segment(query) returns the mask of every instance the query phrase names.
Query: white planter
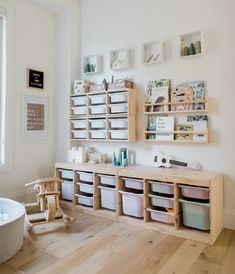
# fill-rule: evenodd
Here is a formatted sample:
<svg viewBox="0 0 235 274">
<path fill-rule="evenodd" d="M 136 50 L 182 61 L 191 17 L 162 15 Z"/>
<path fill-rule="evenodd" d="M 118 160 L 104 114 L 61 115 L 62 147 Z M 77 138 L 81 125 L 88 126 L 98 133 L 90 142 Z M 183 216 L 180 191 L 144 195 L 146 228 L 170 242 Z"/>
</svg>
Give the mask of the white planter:
<svg viewBox="0 0 235 274">
<path fill-rule="evenodd" d="M 74 190 L 74 186 L 73 182 L 64 180 L 61 184 L 61 191 L 62 199 L 72 201 L 73 199 Z"/>
<path fill-rule="evenodd" d="M 89 131 L 91 135 L 92 140 L 93 139 L 106 139 L 106 130 L 90 130 L 92 131 Z"/>
<path fill-rule="evenodd" d="M 128 120 L 126 119 L 109 119 L 110 125 L 112 129 L 118 128 L 116 129 L 123 128 L 128 128 Z"/>
<path fill-rule="evenodd" d="M 106 105 L 98 105 L 96 106 L 91 106 L 89 107 L 90 109 L 91 114 L 106 114 Z"/>
<path fill-rule="evenodd" d="M 128 130 L 111 130 L 109 131 L 111 135 L 111 139 L 128 139 Z"/>
<path fill-rule="evenodd" d="M 170 194 L 173 195 L 174 193 L 174 187 L 172 183 L 165 183 L 153 181 L 149 181 L 149 182 L 151 185 L 151 189 L 154 193 L 155 192 L 166 194 Z"/>
<path fill-rule="evenodd" d="M 82 194 L 74 194 L 76 195 L 78 200 L 78 204 L 79 204 L 91 207 L 93 206 L 93 197 L 84 195 Z"/>
<path fill-rule="evenodd" d="M 123 178 L 125 186 L 125 187 L 130 188 L 136 189 L 139 190 L 143 190 L 143 180 L 141 180 L 130 178 Z"/>
<path fill-rule="evenodd" d="M 123 92 L 119 93 L 112 93 L 108 96 L 110 96 L 110 102 L 112 103 L 127 102 L 127 92 Z"/>
<path fill-rule="evenodd" d="M 91 100 L 91 104 L 93 105 L 100 104 L 106 104 L 106 95 L 92 95 L 94 96 L 89 96 L 90 100 Z"/>
<path fill-rule="evenodd" d="M 75 115 L 86 115 L 87 113 L 87 107 L 85 106 L 81 106 L 77 107 L 72 107 L 73 113 Z"/>
<path fill-rule="evenodd" d="M 87 131 L 85 130 L 72 130 L 74 140 L 75 139 L 86 139 L 87 137 Z"/>
<path fill-rule="evenodd" d="M 80 174 L 79 175 L 79 179 L 80 181 L 89 182 L 93 183 L 93 173 L 83 172 L 77 171 L 76 173 Z"/>
<path fill-rule="evenodd" d="M 61 178 L 65 179 L 69 179 L 73 180 L 73 172 L 74 171 L 70 170 L 59 169 L 59 170 L 61 173 Z"/>
<path fill-rule="evenodd" d="M 92 128 L 94 129 L 99 128 L 106 128 L 106 120 L 104 119 L 96 119 L 94 120 L 89 120 L 91 127 Z"/>
<path fill-rule="evenodd" d="M 116 191 L 115 189 L 102 186 L 98 186 L 101 192 L 101 207 L 104 208 L 114 210 L 116 209 Z"/>
<path fill-rule="evenodd" d="M 136 217 L 142 218 L 143 216 L 143 194 L 138 194 L 124 191 L 120 191 L 118 192 L 122 194 L 122 198 L 123 212 L 124 214 Z"/>
<path fill-rule="evenodd" d="M 76 129 L 86 129 L 87 127 L 87 121 L 85 120 L 71 120 L 72 125 L 73 123 L 73 128 Z"/>
<path fill-rule="evenodd" d="M 93 194 L 93 185 L 81 183 L 76 183 L 80 186 L 79 187 L 80 192 L 88 193 Z"/>
<path fill-rule="evenodd" d="M 109 105 L 111 114 L 118 113 L 127 113 L 128 107 L 127 103 L 122 103 L 124 104 L 111 104 Z"/>
<path fill-rule="evenodd" d="M 175 217 L 174 213 L 170 213 L 156 210 L 149 208 L 145 209 L 150 212 L 151 219 L 155 221 L 171 224 L 174 224 Z"/>
<path fill-rule="evenodd" d="M 98 175 L 100 178 L 100 182 L 101 184 L 115 186 L 116 184 L 116 177 L 114 176 L 112 176 L 99 174 Z"/>
<path fill-rule="evenodd" d="M 76 96 L 78 97 L 73 97 L 71 98 L 73 102 L 73 105 L 76 106 L 85 106 L 87 102 L 87 97 L 85 96 Z"/>
</svg>

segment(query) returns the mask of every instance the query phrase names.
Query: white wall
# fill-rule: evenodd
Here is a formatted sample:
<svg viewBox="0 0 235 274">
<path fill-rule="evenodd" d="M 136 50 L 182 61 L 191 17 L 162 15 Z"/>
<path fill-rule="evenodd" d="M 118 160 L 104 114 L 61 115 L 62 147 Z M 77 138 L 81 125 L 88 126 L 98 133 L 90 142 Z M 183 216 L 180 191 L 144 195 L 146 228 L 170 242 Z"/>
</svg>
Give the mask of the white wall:
<svg viewBox="0 0 235 274">
<path fill-rule="evenodd" d="M 82 0 L 81 13 L 81 35 L 82 55 L 97 54 L 105 55 L 105 72 L 98 77 L 91 79 L 96 80 L 110 79 L 111 74 L 117 77 L 128 76 L 133 78 L 138 87 L 139 99 L 138 125 L 139 129 L 139 141 L 133 144 L 89 143 L 85 144 L 94 146 L 102 152 L 114 151 L 123 146 L 135 151 L 137 164 L 152 164 L 152 153 L 157 150 L 162 150 L 173 155 L 181 160 L 190 161 L 200 161 L 204 169 L 222 172 L 225 176 L 225 227 L 235 227 L 235 172 L 233 156 L 235 152 L 234 144 L 235 136 L 235 129 L 233 120 L 235 95 L 233 78 L 235 74 L 234 58 L 235 54 L 234 48 L 235 38 L 233 27 L 235 23 L 235 19 L 233 15 L 235 4 L 233 0 L 200 0 L 196 1 L 182 0 L 173 1 L 169 0 L 101 0 L 97 1 L 91 0 Z M 210 126 L 212 130 L 212 141 L 211 145 L 149 144 L 142 141 L 143 121 L 142 107 L 143 103 L 143 95 L 146 91 L 146 85 L 149 80 L 161 79 L 162 78 L 171 78 L 173 86 L 185 81 L 205 79 L 207 83 L 207 91 L 211 101 Z M 177 34 L 204 29 L 206 36 L 206 57 L 184 60 L 178 59 Z M 163 39 L 166 43 L 166 62 L 160 65 L 144 66 L 140 65 L 140 43 L 157 39 Z M 120 47 L 128 47 L 134 49 L 134 68 L 120 73 L 109 73 L 108 65 L 108 51 Z"/>
<path fill-rule="evenodd" d="M 12 139 L 11 146 L 11 168 L 10 172 L 0 173 L 0 196 L 7 196 L 20 199 L 25 190 L 24 184 L 41 177 L 52 175 L 54 162 L 54 120 L 55 62 L 55 15 L 47 10 L 38 7 L 26 0 L 11 0 L 3 1 L 1 0 L 1 4 L 6 3 L 9 8 L 11 31 L 11 48 L 9 53 L 11 57 L 10 65 L 12 69 L 11 79 L 12 83 L 11 88 L 8 92 L 11 96 L 10 110 L 12 115 L 12 120 L 8 126 L 11 128 L 10 133 Z M 26 67 L 38 69 L 45 72 L 45 91 L 41 92 L 49 96 L 50 103 L 49 114 L 49 136 L 48 140 L 32 141 L 21 141 L 21 97 L 24 92 L 31 92 L 37 94 L 41 93 L 30 89 L 26 88 Z"/>
</svg>

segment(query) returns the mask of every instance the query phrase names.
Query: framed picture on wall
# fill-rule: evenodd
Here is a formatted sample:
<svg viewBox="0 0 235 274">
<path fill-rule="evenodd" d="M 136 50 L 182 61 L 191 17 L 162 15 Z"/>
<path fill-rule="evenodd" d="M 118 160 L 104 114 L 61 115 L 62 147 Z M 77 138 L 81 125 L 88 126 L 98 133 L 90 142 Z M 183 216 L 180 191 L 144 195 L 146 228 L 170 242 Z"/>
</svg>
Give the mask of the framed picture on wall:
<svg viewBox="0 0 235 274">
<path fill-rule="evenodd" d="M 25 140 L 35 140 L 46 139 L 48 138 L 49 118 L 49 98 L 46 96 L 35 95 L 29 94 L 23 94 L 22 99 L 22 126 L 21 124 L 22 132 L 22 139 Z"/>
<path fill-rule="evenodd" d="M 29 88 L 44 89 L 44 72 L 36 70 L 29 68 L 27 68 L 27 87 Z"/>
</svg>

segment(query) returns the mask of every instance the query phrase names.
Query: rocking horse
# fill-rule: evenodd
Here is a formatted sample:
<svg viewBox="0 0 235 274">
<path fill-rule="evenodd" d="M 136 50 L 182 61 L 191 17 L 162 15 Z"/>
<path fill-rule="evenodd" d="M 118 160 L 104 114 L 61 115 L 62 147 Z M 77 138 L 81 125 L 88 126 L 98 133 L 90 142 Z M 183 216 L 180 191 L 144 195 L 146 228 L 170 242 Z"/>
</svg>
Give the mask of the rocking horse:
<svg viewBox="0 0 235 274">
<path fill-rule="evenodd" d="M 60 180 L 57 178 L 45 178 L 43 179 L 39 179 L 33 182 L 24 185 L 27 186 L 34 185 L 34 189 L 36 190 L 37 196 L 37 200 L 35 203 L 31 203 L 25 204 L 26 212 L 27 213 L 26 220 L 26 227 L 28 231 L 35 225 L 47 223 L 59 220 L 63 220 L 66 224 L 71 223 L 74 219 L 65 214 L 62 210 L 59 203 L 59 197 L 60 193 L 59 188 L 59 184 Z"/>
</svg>

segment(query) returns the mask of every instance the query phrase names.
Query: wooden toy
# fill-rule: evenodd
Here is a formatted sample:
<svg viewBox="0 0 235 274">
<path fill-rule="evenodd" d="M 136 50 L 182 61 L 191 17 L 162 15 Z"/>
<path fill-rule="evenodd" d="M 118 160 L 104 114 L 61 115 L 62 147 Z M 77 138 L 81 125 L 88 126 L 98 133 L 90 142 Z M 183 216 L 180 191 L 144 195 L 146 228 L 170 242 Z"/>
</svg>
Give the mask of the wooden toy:
<svg viewBox="0 0 235 274">
<path fill-rule="evenodd" d="M 27 214 L 26 219 L 26 227 L 28 231 L 35 225 L 42 224 L 59 220 L 64 221 L 66 223 L 70 223 L 74 220 L 63 212 L 59 204 L 59 197 L 60 193 L 59 188 L 59 184 L 60 180 L 57 178 L 42 178 L 44 179 L 39 179 L 33 182 L 24 185 L 27 186 L 34 185 L 34 189 L 36 190 L 37 196 L 37 200 L 35 203 L 31 203 L 25 204 Z"/>
</svg>

